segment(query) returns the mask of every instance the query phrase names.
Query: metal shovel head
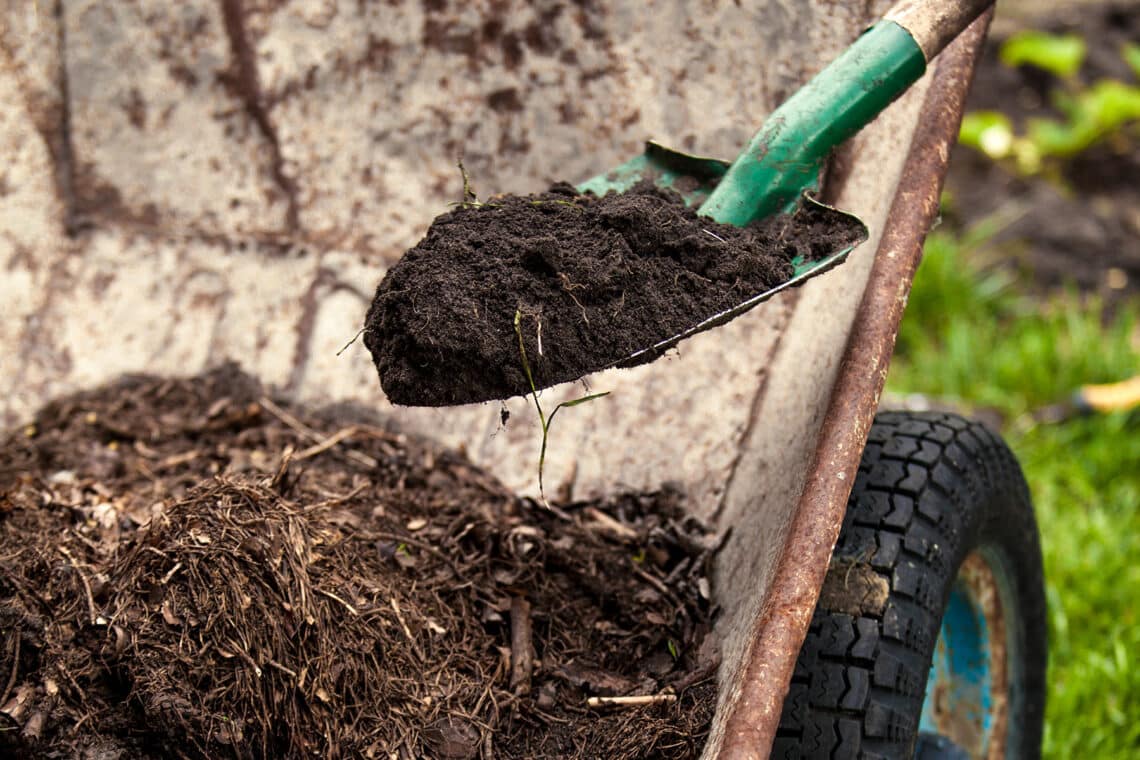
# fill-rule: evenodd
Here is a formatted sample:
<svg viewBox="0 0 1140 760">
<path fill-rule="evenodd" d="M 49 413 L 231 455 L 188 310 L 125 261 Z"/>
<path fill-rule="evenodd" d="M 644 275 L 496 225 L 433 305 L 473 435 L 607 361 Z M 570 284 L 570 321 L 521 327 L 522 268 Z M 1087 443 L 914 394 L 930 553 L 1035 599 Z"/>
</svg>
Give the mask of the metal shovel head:
<svg viewBox="0 0 1140 760">
<path fill-rule="evenodd" d="M 611 191 L 624 192 L 643 180 L 650 180 L 656 185 L 679 193 L 688 207 L 699 206 L 707 199 L 729 168 L 729 163 L 718 159 L 696 156 L 673 150 L 649 140 L 644 153 L 607 172 L 579 184 L 577 190 L 602 196 Z M 800 285 L 809 279 L 830 270 L 843 262 L 852 250 L 867 237 L 867 226 L 855 216 L 816 201 L 805 191 L 800 201 L 849 225 L 853 222 L 863 230 L 862 239 L 852 244 L 844 244 L 823 256 L 810 260 L 800 256 L 792 260 L 793 276 L 784 283 L 748 298 L 732 308 L 705 319 L 682 332 L 638 351 L 601 369 L 636 366 L 656 359 L 683 340 L 710 329 L 723 325 L 784 290 Z"/>
</svg>

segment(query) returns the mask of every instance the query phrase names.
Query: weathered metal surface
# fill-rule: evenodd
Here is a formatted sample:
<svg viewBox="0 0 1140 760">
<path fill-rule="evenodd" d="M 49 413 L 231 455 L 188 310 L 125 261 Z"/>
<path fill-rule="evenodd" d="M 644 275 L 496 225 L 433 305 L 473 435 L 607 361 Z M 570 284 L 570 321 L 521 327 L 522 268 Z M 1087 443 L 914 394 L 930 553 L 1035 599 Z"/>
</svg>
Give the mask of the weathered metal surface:
<svg viewBox="0 0 1140 760">
<path fill-rule="evenodd" d="M 943 0 L 939 2 L 930 2 L 923 0 L 899 0 L 886 15 L 887 19 L 896 22 L 911 33 L 921 48 L 928 62 L 937 55 L 983 12 L 993 5 L 994 0 Z"/>
<path fill-rule="evenodd" d="M 906 299 L 922 253 L 922 243 L 937 214 L 942 183 L 976 60 L 991 17 L 988 12 L 942 54 L 936 65 L 934 83 L 929 91 L 874 263 L 835 382 L 811 466 L 785 539 L 772 542 L 783 548 L 759 620 L 748 643 L 738 689 L 721 708 L 726 722 L 724 747 L 719 757 L 731 760 L 766 757 L 778 726 L 783 699 L 822 584 L 885 378 Z"/>
<path fill-rule="evenodd" d="M 1001 585 L 984 549 L 967 556 L 962 564 L 949 607 L 943 619 L 931 679 L 928 684 L 923 720 L 929 722 L 931 731 L 948 738 L 974 758 L 1000 760 L 1009 754 L 1008 735 L 1010 703 L 1009 641 L 1003 602 Z"/>
</svg>

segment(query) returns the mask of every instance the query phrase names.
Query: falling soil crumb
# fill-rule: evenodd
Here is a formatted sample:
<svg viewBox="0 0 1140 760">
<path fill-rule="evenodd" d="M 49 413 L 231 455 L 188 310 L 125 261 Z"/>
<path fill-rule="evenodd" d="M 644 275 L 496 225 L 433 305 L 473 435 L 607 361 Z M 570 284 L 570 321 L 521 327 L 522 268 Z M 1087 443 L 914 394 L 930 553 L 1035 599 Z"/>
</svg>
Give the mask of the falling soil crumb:
<svg viewBox="0 0 1140 760">
<path fill-rule="evenodd" d="M 716 654 L 708 581 L 715 540 L 683 508 L 677 492 L 620 495 L 603 502 L 563 504 L 568 520 L 512 494 L 460 456 L 393 432 L 361 410 L 342 407 L 315 411 L 273 402 L 253 379 L 230 366 L 182 380 L 136 377 L 48 404 L 28 426 L 3 437 L 0 464 L 0 756 L 47 758 L 695 758 L 700 754 L 714 709 Z M 588 708 L 587 697 L 672 695 L 677 698 L 635 707 Z"/>
<path fill-rule="evenodd" d="M 483 204 L 464 204 L 434 220 L 424 239 L 392 267 L 378 287 L 363 333 L 388 398 L 396 404 L 438 406 L 505 398 L 529 392 L 514 319 L 518 312 L 528 362 L 538 389 L 573 380 L 612 365 L 683 332 L 791 279 L 793 258 L 815 261 L 864 240 L 867 232 L 858 220 L 825 207 L 808 203 L 794 215 L 778 215 L 746 228 L 716 223 L 684 205 L 679 194 L 644 181 L 626 193 L 596 197 L 563 183 L 535 196 L 498 196 Z M 650 362 L 661 354 L 650 351 L 625 366 Z"/>
<path fill-rule="evenodd" d="M 858 616 L 883 614 L 890 592 L 890 587 L 887 579 L 873 569 L 869 564 L 849 558 L 833 558 L 824 581 L 817 607 L 822 610 Z"/>
</svg>

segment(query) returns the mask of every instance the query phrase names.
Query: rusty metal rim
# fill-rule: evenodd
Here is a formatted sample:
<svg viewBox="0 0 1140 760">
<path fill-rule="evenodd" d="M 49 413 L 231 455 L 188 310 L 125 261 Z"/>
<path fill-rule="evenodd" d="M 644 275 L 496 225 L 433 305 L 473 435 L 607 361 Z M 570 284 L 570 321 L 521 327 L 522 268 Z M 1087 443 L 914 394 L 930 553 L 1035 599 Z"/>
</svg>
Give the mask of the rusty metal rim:
<svg viewBox="0 0 1140 760">
<path fill-rule="evenodd" d="M 959 570 L 952 598 L 964 602 L 968 609 L 958 610 L 975 619 L 971 621 L 950 621 L 944 616 L 924 707 L 924 718 L 928 716 L 933 730 L 969 751 L 971 756 L 997 760 L 1006 756 L 1008 747 L 1010 676 L 1006 608 L 1011 606 L 1009 584 L 998 556 L 984 547 L 967 555 Z M 948 622 L 955 622 L 975 631 L 948 631 Z M 950 651 L 956 642 L 976 651 L 964 653 Z M 974 669 L 974 673 L 956 672 L 964 659 L 976 661 L 965 663 L 967 670 Z M 978 703 L 963 709 L 962 698 Z"/>
<path fill-rule="evenodd" d="M 927 233 L 938 214 L 941 189 L 972 77 L 993 14 L 989 10 L 938 57 L 931 87 L 926 98 L 863 297 L 858 308 L 805 485 L 777 565 L 769 593 L 749 641 L 737 697 L 721 708 L 726 710 L 724 741 L 718 757 L 722 760 L 765 757 L 769 752 L 779 724 L 783 701 L 841 527 L 844 511 L 885 380 L 899 325 Z"/>
</svg>

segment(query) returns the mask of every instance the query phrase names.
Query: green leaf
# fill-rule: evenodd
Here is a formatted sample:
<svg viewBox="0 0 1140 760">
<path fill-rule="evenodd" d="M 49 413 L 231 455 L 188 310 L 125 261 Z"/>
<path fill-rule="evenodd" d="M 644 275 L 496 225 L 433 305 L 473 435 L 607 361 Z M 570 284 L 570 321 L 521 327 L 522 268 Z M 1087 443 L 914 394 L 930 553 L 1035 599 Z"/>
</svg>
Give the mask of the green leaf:
<svg viewBox="0 0 1140 760">
<path fill-rule="evenodd" d="M 1004 114 L 994 111 L 974 111 L 964 115 L 958 140 L 963 144 L 976 149 L 995 160 L 1007 157 L 1010 153 L 1013 145 L 1014 135 L 1011 121 Z"/>
<path fill-rule="evenodd" d="M 667 639 L 667 648 L 670 654 L 673 658 L 675 660 L 679 659 L 679 651 L 677 646 L 675 642 L 671 639 Z"/>
<path fill-rule="evenodd" d="M 559 403 L 548 417 L 546 423 L 548 426 L 558 411 L 563 408 L 573 407 L 608 395 L 611 393 L 607 391 L 588 395 L 577 399 Z"/>
<path fill-rule="evenodd" d="M 1131 122 L 1140 120 L 1140 87 L 1132 86 L 1117 80 L 1100 80 L 1081 99 L 1083 108 L 1087 109 L 1100 128 L 1106 132 L 1112 132 Z"/>
<path fill-rule="evenodd" d="M 588 395 L 574 400 L 561 402 L 558 406 L 561 407 L 572 407 L 609 395 L 610 391 L 606 391 Z"/>
<path fill-rule="evenodd" d="M 1073 34 L 1055 35 L 1033 30 L 1027 30 L 1011 36 L 1002 46 L 999 54 L 1002 63 L 1009 67 L 1013 68 L 1023 65 L 1030 65 L 1050 72 L 1061 78 L 1072 78 L 1082 65 L 1086 52 L 1086 43 L 1080 36 Z"/>
<path fill-rule="evenodd" d="M 1133 71 L 1136 77 L 1140 80 L 1140 44 L 1130 42 L 1123 44 L 1121 52 L 1122 56 L 1126 62 Z"/>
<path fill-rule="evenodd" d="M 1069 118 L 1066 122 L 1049 119 L 1031 119 L 1028 124 L 1028 137 L 1043 156 L 1067 157 L 1080 153 L 1099 141 L 1117 132 L 1130 123 L 1140 121 L 1140 87 L 1132 86 L 1116 80 L 1101 80 L 1090 88 L 1063 99 L 1064 109 Z"/>
</svg>

